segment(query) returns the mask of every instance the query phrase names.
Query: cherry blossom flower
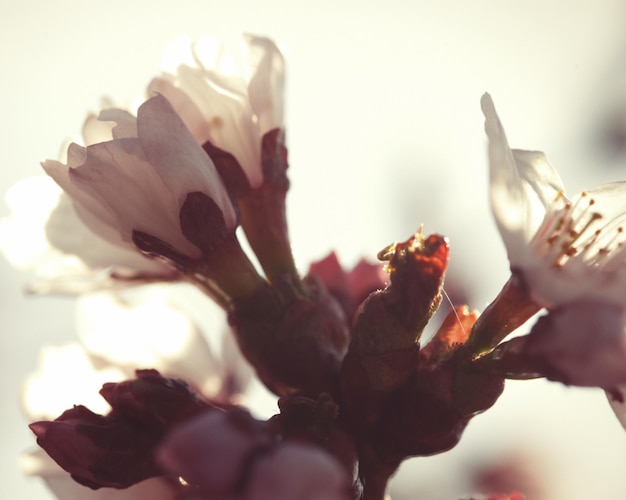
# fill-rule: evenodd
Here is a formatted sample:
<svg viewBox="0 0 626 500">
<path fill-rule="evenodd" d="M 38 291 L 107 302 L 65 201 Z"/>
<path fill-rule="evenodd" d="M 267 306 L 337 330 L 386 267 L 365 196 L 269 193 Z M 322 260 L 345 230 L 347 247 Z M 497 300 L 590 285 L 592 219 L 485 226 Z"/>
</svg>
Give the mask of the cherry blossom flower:
<svg viewBox="0 0 626 500">
<path fill-rule="evenodd" d="M 486 130 L 489 140 L 490 190 L 492 209 L 501 235 L 506 247 L 512 269 L 521 272 L 532 298 L 542 306 L 551 308 L 580 299 L 590 299 L 622 305 L 626 289 L 626 248 L 623 244 L 626 239 L 623 228 L 626 218 L 626 182 L 609 183 L 578 194 L 571 201 L 567 198 L 559 175 L 542 152 L 510 149 L 503 129 L 490 96 L 485 93 L 481 102 L 486 119 Z"/>
<path fill-rule="evenodd" d="M 267 38 L 249 35 L 244 37 L 238 50 L 228 51 L 223 43 L 213 38 L 204 38 L 195 43 L 186 38 L 180 39 L 169 49 L 176 59 L 185 58 L 188 63 L 177 65 L 174 74 L 166 74 L 153 80 L 148 89 L 149 94 L 157 92 L 167 97 L 200 144 L 210 143 L 214 147 L 227 152 L 235 158 L 253 188 L 259 187 L 263 182 L 262 159 L 262 138 L 271 130 L 283 128 L 283 118 L 284 58 L 275 43 Z"/>
<path fill-rule="evenodd" d="M 180 264 L 184 258 L 195 260 L 201 258 L 203 250 L 185 236 L 180 213 L 190 201 L 190 195 L 199 194 L 211 202 L 213 209 L 207 231 L 214 230 L 218 238 L 224 230 L 233 230 L 236 225 L 236 216 L 227 194 L 210 160 L 192 137 L 165 98 L 158 96 L 147 101 L 139 108 L 136 120 L 126 112 L 112 110 L 102 114 L 101 119 L 114 120 L 119 124 L 112 130 L 114 140 L 95 144 L 84 148 L 73 143 L 68 150 L 68 165 L 48 159 L 43 165 L 46 171 L 70 196 L 81 219 L 96 233 L 116 245 L 129 248 L 153 246 L 155 240 L 172 251 L 166 256 Z"/>
<path fill-rule="evenodd" d="M 285 66 L 283 56 L 275 43 L 268 38 L 248 35 L 237 40 L 238 46 L 232 48 L 227 44 L 214 38 L 204 38 L 192 43 L 188 38 L 180 38 L 170 49 L 170 59 L 166 73 L 152 81 L 148 88 L 148 95 L 162 94 L 170 101 L 198 142 L 211 158 L 237 206 L 241 225 L 262 269 L 270 282 L 280 281 L 288 274 L 294 282 L 298 280 L 298 274 L 289 243 L 285 202 L 289 181 L 286 173 L 288 165 L 285 142 L 283 94 Z"/>
<path fill-rule="evenodd" d="M 623 228 L 626 221 L 626 182 L 609 183 L 581 193 L 570 200 L 565 196 L 562 181 L 543 153 L 510 149 L 504 131 L 489 95 L 485 93 L 481 102 L 486 119 L 485 127 L 489 139 L 490 189 L 492 209 L 501 235 L 506 247 L 514 276 L 518 276 L 525 293 L 539 307 L 548 308 L 548 315 L 538 321 L 525 342 L 525 354 L 535 360 L 541 372 L 550 378 L 568 384 L 598 386 L 609 389 L 626 382 L 626 322 L 624 303 L 626 292 L 626 251 Z"/>
</svg>

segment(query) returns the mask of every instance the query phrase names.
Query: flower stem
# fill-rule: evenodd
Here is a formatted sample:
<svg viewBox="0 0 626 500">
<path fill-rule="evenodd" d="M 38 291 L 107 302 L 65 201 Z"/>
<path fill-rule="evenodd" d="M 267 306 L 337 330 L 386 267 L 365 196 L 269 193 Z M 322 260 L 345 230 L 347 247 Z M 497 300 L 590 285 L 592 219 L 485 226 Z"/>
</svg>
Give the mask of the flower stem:
<svg viewBox="0 0 626 500">
<path fill-rule="evenodd" d="M 387 489 L 388 483 L 391 477 L 397 470 L 399 463 L 396 464 L 386 463 L 379 459 L 373 449 L 367 446 L 360 448 L 359 459 L 359 476 L 362 486 L 362 492 L 360 500 L 391 500 L 387 493 Z"/>
<path fill-rule="evenodd" d="M 388 476 L 381 475 L 379 476 L 369 477 L 367 481 L 363 486 L 363 492 L 361 500 L 390 500 L 386 494 L 387 488 Z"/>
<path fill-rule="evenodd" d="M 193 276 L 194 281 L 207 291 L 224 309 L 231 309 L 233 301 L 248 298 L 260 287 L 268 284 L 258 273 L 241 247 L 236 237 L 232 235 L 224 240 L 210 255 L 205 257 L 205 261 L 195 272 Z"/>
<path fill-rule="evenodd" d="M 278 194 L 270 192 L 263 195 L 253 196 L 239 200 L 241 223 L 250 244 L 269 280 L 273 282 L 279 277 L 287 275 L 294 277 L 294 282 L 298 283 L 299 279 L 288 236 L 285 206 L 285 199 Z"/>
<path fill-rule="evenodd" d="M 532 300 L 523 281 L 519 275 L 514 272 L 497 296 L 478 318 L 473 327 L 467 342 L 466 346 L 479 357 L 491 351 L 508 335 L 541 309 L 541 306 Z"/>
</svg>

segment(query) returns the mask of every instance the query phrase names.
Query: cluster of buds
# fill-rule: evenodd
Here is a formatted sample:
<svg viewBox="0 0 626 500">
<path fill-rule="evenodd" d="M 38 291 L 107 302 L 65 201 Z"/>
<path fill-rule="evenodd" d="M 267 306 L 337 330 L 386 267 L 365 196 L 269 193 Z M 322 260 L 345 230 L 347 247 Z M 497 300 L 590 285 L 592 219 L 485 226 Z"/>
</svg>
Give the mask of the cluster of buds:
<svg viewBox="0 0 626 500">
<path fill-rule="evenodd" d="M 204 398 L 185 383 L 150 370 L 138 371 L 134 380 L 104 386 L 101 393 L 113 409 L 102 417 L 79 405 L 53 420 L 30 425 L 44 450 L 79 482 L 91 488 L 126 488 L 153 476 L 171 478 L 176 498 L 228 499 L 301 498 L 303 491 L 315 491 L 316 498 L 379 500 L 385 498 L 389 479 L 406 458 L 441 453 L 457 445 L 470 419 L 491 407 L 503 391 L 505 378 L 549 377 L 566 383 L 601 386 L 623 402 L 620 384 L 626 383 L 626 349 L 623 304 L 606 299 L 624 286 L 621 213 L 609 219 L 608 229 L 597 228 L 601 212 L 566 201 L 557 175 L 540 153 L 511 151 L 488 94 L 483 98 L 490 148 L 493 208 L 511 258 L 512 278 L 482 315 L 464 305 L 456 305 L 426 344 L 421 336 L 440 305 L 449 255 L 448 239 L 440 235 L 424 235 L 421 229 L 404 242 L 389 245 L 377 255 L 384 265 L 362 262 L 349 274 L 342 269 L 334 254 L 315 264 L 303 278 L 296 268 L 288 236 L 285 198 L 289 187 L 283 111 L 284 60 L 276 45 L 266 38 L 245 37 L 242 73 L 234 77 L 222 69 L 232 64 L 222 49 L 193 52 L 194 65 L 181 65 L 176 72 L 152 80 L 148 98 L 134 115 L 119 109 L 106 110 L 85 126 L 86 146 L 70 145 L 66 163 L 48 160 L 42 165 L 70 198 L 77 216 L 97 237 L 144 260 L 140 268 L 114 268 L 111 277 L 127 284 L 152 280 L 183 281 L 196 285 L 223 308 L 240 349 L 264 385 L 279 397 L 279 414 L 262 422 L 232 403 Z M 583 273 L 592 277 L 593 285 L 606 284 L 612 292 L 555 290 L 554 278 L 566 284 Z M 542 308 L 548 311 L 529 334 L 503 343 L 506 337 Z M 598 349 L 583 356 L 581 349 L 593 324 L 602 331 Z M 533 195 L 543 202 L 542 223 L 529 229 L 528 217 Z M 621 194 L 624 185 L 612 185 L 595 193 L 593 201 Z M 241 227 L 261 268 L 242 250 L 236 230 Z M 599 372 L 573 364 L 601 365 L 610 348 L 612 365 Z M 553 281 L 545 284 L 545 269 L 551 270 Z M 594 321 L 580 321 L 581 310 Z"/>
</svg>

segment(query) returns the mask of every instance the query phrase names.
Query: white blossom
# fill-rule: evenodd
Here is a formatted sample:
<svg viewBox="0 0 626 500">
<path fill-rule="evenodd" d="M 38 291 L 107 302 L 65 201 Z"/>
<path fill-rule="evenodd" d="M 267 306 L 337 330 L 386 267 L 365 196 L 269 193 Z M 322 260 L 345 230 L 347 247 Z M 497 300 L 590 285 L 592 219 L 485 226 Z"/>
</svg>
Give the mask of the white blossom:
<svg viewBox="0 0 626 500">
<path fill-rule="evenodd" d="M 175 74 L 167 73 L 153 80 L 148 89 L 149 94 L 160 93 L 167 97 L 200 144 L 210 141 L 212 145 L 233 155 L 245 173 L 250 185 L 254 188 L 263 184 L 263 173 L 261 167 L 261 143 L 263 135 L 274 129 L 283 127 L 284 59 L 276 44 L 268 38 L 248 35 L 243 38 L 238 49 L 228 50 L 223 43 L 213 38 L 205 38 L 193 43 L 189 38 L 180 38 L 168 51 L 177 62 L 183 59 L 185 63 L 176 65 Z"/>
<path fill-rule="evenodd" d="M 532 298 L 542 306 L 550 308 L 580 300 L 594 300 L 622 305 L 626 294 L 626 253 L 624 228 L 626 221 L 626 182 L 609 183 L 580 193 L 571 200 L 567 198 L 559 175 L 542 152 L 510 149 L 503 129 L 490 96 L 485 93 L 481 102 L 486 119 L 485 126 L 489 141 L 490 189 L 492 210 L 509 257 L 511 268 L 521 272 Z"/>
</svg>

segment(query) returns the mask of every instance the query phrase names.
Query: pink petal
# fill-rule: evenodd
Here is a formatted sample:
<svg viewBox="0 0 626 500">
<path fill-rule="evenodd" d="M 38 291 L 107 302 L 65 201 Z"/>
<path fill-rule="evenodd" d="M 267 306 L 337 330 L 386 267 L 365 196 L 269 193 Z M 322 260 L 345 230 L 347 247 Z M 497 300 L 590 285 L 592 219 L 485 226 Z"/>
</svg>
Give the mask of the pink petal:
<svg viewBox="0 0 626 500">
<path fill-rule="evenodd" d="M 211 198 L 222 210 L 227 228 L 235 228 L 237 219 L 228 194 L 215 167 L 207 154 L 198 144 L 165 97 L 158 95 L 146 101 L 139 109 L 137 125 L 139 134 L 139 140 L 148 159 L 165 185 L 176 199 L 179 209 L 190 192 L 201 191 Z"/>
<path fill-rule="evenodd" d="M 568 384 L 582 386 L 594 386 L 609 388 L 626 383 L 626 311 L 621 307 L 600 302 L 582 301 L 569 304 L 539 319 L 531 332 L 526 352 L 548 366 L 550 377 Z"/>
<path fill-rule="evenodd" d="M 133 230 L 141 231 L 152 235 L 168 243 L 192 258 L 199 257 L 199 250 L 182 235 L 178 220 L 178 206 L 170 191 L 145 156 L 138 139 L 128 138 L 97 144 L 87 148 L 87 156 L 83 164 L 69 171 L 69 176 L 74 186 L 69 193 L 75 199 L 77 189 L 82 202 L 86 197 L 92 201 L 82 203 L 85 208 L 100 218 L 100 213 L 94 212 L 93 208 L 97 202 L 116 217 L 114 227 L 118 227 L 125 241 L 130 242 Z"/>
<path fill-rule="evenodd" d="M 188 482 L 199 487 L 205 492 L 221 498 L 235 492 L 251 453 L 257 448 L 267 444 L 258 422 L 248 415 L 241 411 L 225 413 L 220 411 L 209 411 L 176 427 L 165 439 L 157 452 L 157 461 L 165 470 L 182 477 Z"/>
<path fill-rule="evenodd" d="M 252 475 L 247 490 L 246 500 L 288 500 L 304 498 L 311 500 L 349 500 L 349 482 L 344 470 L 339 462 L 329 454 L 319 449 L 306 445 L 285 443 L 278 446 L 276 450 L 269 455 L 258 460 L 254 467 Z"/>
<path fill-rule="evenodd" d="M 93 270 L 113 267 L 112 271 L 126 275 L 161 276 L 172 276 L 172 269 L 158 261 L 144 257 L 123 241 L 118 229 L 105 224 L 99 219 L 73 203 L 67 195 L 61 194 L 57 205 L 49 216 L 45 229 L 48 240 L 56 248 L 69 255 L 75 255 Z"/>
<path fill-rule="evenodd" d="M 69 196 L 72 200 L 79 216 L 91 230 L 108 241 L 118 243 L 120 239 L 115 213 L 105 205 L 77 186 L 70 180 L 70 169 L 85 163 L 87 156 L 86 149 L 76 144 L 71 144 L 68 150 L 68 166 L 54 160 L 46 160 L 42 164 L 45 171 Z"/>
</svg>

